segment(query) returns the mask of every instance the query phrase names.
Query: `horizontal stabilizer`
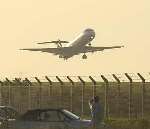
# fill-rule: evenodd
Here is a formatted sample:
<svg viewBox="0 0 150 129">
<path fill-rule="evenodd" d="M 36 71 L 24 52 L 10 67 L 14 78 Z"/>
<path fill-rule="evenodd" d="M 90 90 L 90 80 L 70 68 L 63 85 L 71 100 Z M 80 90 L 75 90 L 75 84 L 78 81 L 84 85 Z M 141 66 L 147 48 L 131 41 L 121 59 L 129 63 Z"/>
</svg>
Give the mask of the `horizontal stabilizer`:
<svg viewBox="0 0 150 129">
<path fill-rule="evenodd" d="M 67 41 L 55 40 L 57 41 L 52 41 L 48 42 L 36 43 L 39 44 L 55 44 L 66 43 L 70 43 Z"/>
</svg>

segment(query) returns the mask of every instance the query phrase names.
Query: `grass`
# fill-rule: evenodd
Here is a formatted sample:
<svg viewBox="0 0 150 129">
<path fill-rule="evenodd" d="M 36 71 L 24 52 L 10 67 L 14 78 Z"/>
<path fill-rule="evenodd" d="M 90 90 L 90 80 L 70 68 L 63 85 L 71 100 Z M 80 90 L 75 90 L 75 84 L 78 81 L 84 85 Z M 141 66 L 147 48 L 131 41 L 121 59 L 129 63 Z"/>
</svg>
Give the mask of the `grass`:
<svg viewBox="0 0 150 129">
<path fill-rule="evenodd" d="M 109 129 L 150 129 L 150 121 L 145 119 L 140 119 L 142 120 L 129 120 L 131 121 L 127 120 L 105 120 L 106 125 L 106 129 L 108 128 Z"/>
</svg>

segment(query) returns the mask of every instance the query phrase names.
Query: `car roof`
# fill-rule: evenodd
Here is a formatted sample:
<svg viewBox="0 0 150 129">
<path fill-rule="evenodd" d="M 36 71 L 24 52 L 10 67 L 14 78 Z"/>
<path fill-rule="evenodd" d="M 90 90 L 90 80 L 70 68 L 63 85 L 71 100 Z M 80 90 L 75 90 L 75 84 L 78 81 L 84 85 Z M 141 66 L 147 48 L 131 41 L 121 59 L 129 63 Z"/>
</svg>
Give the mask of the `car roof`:
<svg viewBox="0 0 150 129">
<path fill-rule="evenodd" d="M 23 114 L 19 117 L 17 118 L 20 119 L 27 119 L 31 116 L 34 116 L 36 114 L 43 113 L 41 112 L 54 111 L 60 111 L 63 109 L 61 108 L 56 108 L 58 109 L 50 108 L 47 108 L 43 109 L 33 109 L 29 110 Z"/>
<path fill-rule="evenodd" d="M 14 107 L 8 106 L 0 106 L 0 108 L 12 108 Z"/>
<path fill-rule="evenodd" d="M 60 108 L 55 109 L 53 108 L 45 108 L 43 109 L 34 109 L 26 110 L 28 111 L 24 114 L 31 112 L 29 113 L 35 112 L 39 112 L 52 111 L 62 111 L 64 109 Z"/>
<path fill-rule="evenodd" d="M 0 110 L 8 110 L 6 109 L 12 110 L 17 112 L 18 111 L 14 108 L 10 106 L 0 106 Z"/>
</svg>

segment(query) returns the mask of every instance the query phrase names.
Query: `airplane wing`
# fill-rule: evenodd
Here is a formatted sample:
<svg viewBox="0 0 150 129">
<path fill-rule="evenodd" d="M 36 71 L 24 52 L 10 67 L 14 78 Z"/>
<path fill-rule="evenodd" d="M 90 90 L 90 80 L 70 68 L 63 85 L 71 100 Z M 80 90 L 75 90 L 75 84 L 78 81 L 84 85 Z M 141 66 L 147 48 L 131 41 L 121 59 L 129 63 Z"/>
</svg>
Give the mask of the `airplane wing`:
<svg viewBox="0 0 150 129">
<path fill-rule="evenodd" d="M 120 48 L 124 46 L 120 46 L 104 47 L 96 47 L 86 46 L 80 49 L 73 49 L 69 47 L 52 48 L 33 48 L 19 49 L 21 50 L 36 51 L 51 53 L 54 55 L 61 55 L 65 57 L 65 58 L 69 58 L 75 55 L 78 55 L 82 53 L 94 52 L 98 51 L 102 51 L 106 49 L 109 49 Z"/>
<path fill-rule="evenodd" d="M 62 55 L 63 58 L 63 55 L 66 59 L 71 57 L 77 54 L 78 53 L 72 53 L 68 52 L 70 51 L 70 48 L 66 47 L 62 47 L 58 48 L 33 48 L 19 49 L 22 50 L 35 51 L 37 51 L 51 53 L 54 55 Z"/>
<path fill-rule="evenodd" d="M 35 51 L 45 52 L 55 54 L 53 55 L 57 55 L 61 53 L 62 53 L 62 49 L 60 48 L 29 48 L 25 49 L 19 49 L 22 50 Z"/>
<path fill-rule="evenodd" d="M 85 53 L 90 52 L 102 51 L 106 49 L 108 49 L 121 48 L 125 46 L 119 46 L 105 47 L 96 47 L 86 46 L 84 50 Z"/>
</svg>

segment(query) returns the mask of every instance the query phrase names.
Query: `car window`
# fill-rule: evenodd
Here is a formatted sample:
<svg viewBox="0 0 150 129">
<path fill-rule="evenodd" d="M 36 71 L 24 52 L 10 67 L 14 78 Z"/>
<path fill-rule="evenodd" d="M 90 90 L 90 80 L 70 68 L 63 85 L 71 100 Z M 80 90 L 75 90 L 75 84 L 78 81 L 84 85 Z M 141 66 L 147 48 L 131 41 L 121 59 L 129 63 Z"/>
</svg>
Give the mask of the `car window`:
<svg viewBox="0 0 150 129">
<path fill-rule="evenodd" d="M 36 121 L 40 120 L 40 113 L 37 111 L 32 112 L 34 111 L 28 111 L 28 112 L 21 116 L 20 119 L 27 121 Z"/>
<path fill-rule="evenodd" d="M 65 115 L 63 113 L 59 112 L 58 115 L 60 121 L 65 121 L 63 120 L 67 119 Z"/>
<path fill-rule="evenodd" d="M 6 111 L 2 108 L 0 108 L 0 116 L 6 118 L 7 118 Z"/>
<path fill-rule="evenodd" d="M 58 116 L 58 112 L 56 111 L 45 111 L 47 112 L 42 112 L 40 115 L 42 121 L 52 121 L 52 122 L 56 121 L 60 121 L 59 117 Z"/>
<path fill-rule="evenodd" d="M 12 108 L 6 108 L 5 110 L 8 117 L 12 119 L 17 117 L 19 114 L 17 111 Z"/>
<path fill-rule="evenodd" d="M 9 107 L 2 107 L 4 108 L 0 108 L 0 117 L 2 117 L 8 119 L 14 119 L 18 116 L 18 112 L 14 109 Z"/>
</svg>

